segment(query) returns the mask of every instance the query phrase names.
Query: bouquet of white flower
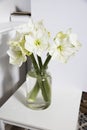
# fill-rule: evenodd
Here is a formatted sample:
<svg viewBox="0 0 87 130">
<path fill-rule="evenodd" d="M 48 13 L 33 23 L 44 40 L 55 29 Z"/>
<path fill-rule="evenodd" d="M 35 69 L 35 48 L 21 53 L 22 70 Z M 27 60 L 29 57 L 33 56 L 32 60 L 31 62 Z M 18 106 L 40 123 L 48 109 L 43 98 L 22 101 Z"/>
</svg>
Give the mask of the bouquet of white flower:
<svg viewBox="0 0 87 130">
<path fill-rule="evenodd" d="M 73 33 L 71 29 L 69 29 L 65 32 L 59 31 L 53 39 L 53 44 L 51 43 L 50 45 L 50 40 L 51 36 L 50 32 L 45 28 L 42 21 L 40 21 L 36 23 L 33 22 L 33 20 L 30 20 L 29 23 L 23 25 L 19 27 L 18 28 L 13 34 L 11 39 L 9 42 L 9 49 L 7 52 L 10 57 L 10 63 L 16 65 L 21 66 L 23 62 L 26 62 L 28 56 L 30 57 L 33 64 L 34 69 L 34 73 L 30 73 L 30 75 L 37 75 L 38 78 L 33 88 L 30 93 L 28 93 L 27 97 L 28 101 L 33 102 L 35 102 L 35 100 L 41 88 L 42 95 L 45 102 L 47 102 L 51 100 L 51 95 L 50 84 L 46 77 L 46 71 L 48 64 L 50 60 L 56 58 L 60 61 L 64 63 L 66 63 L 70 57 L 76 53 L 79 49 L 81 46 L 80 42 L 77 39 L 77 35 Z M 46 58 L 43 63 L 42 59 L 42 55 L 45 51 L 47 53 Z"/>
</svg>

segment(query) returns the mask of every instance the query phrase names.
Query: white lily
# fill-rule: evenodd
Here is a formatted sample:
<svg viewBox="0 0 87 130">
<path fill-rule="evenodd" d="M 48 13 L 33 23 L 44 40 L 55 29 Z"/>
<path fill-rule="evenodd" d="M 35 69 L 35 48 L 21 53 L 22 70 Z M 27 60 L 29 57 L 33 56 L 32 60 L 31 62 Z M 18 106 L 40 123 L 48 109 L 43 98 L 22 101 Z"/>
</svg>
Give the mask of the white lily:
<svg viewBox="0 0 87 130">
<path fill-rule="evenodd" d="M 34 29 L 34 25 L 35 27 L 33 20 L 31 19 L 28 20 L 30 21 L 26 24 L 20 25 L 17 29 L 18 32 L 25 34 L 27 34 L 33 31 Z"/>
<path fill-rule="evenodd" d="M 68 61 L 69 57 L 73 55 L 74 53 L 73 46 L 69 44 L 65 43 L 60 44 L 62 43 L 58 44 L 56 44 L 50 49 L 49 53 L 52 57 L 53 59 L 58 58 L 59 61 L 63 63 L 66 63 Z"/>
<path fill-rule="evenodd" d="M 24 54 L 29 56 L 30 54 L 31 53 L 27 51 L 24 46 L 25 44 L 25 35 L 23 35 L 23 34 L 16 31 L 12 32 L 14 33 L 11 32 L 12 36 L 11 35 L 11 39 L 8 44 L 10 45 L 10 47 L 14 48 L 18 48 L 16 47 L 21 48 L 19 49 L 23 52 L 21 53 L 25 53 Z"/>
<path fill-rule="evenodd" d="M 9 62 L 14 65 L 16 65 L 20 67 L 24 61 L 25 62 L 27 59 L 27 58 L 24 53 L 23 54 L 19 47 L 10 47 L 8 51 L 7 50 L 7 54 L 11 57 L 10 58 Z"/>
<path fill-rule="evenodd" d="M 43 52 L 49 53 L 50 56 L 46 57 L 49 59 L 47 59 L 49 62 L 50 57 L 55 58 L 57 57 L 60 61 L 64 63 L 68 61 L 68 59 L 78 51 L 81 46 L 81 45 L 77 39 L 77 35 L 73 33 L 71 29 L 69 29 L 65 32 L 62 32 L 62 31 L 58 33 L 57 34 L 54 39 L 54 45 L 50 44 L 49 42 L 50 38 L 50 34 L 44 26 L 42 21 L 40 21 L 36 23 L 35 24 L 31 18 L 28 23 L 18 27 L 16 31 L 11 32 L 11 39 L 9 43 L 10 49 L 8 50 L 8 54 L 10 57 L 10 63 L 19 65 L 19 66 L 24 62 L 26 61 L 27 57 L 28 56 L 32 55 L 30 54 L 37 55 L 40 57 L 42 56 Z M 47 60 L 46 63 L 47 65 Z"/>
<path fill-rule="evenodd" d="M 77 51 L 78 50 L 79 50 L 81 46 L 80 42 L 77 40 L 77 35 L 75 34 L 70 34 L 70 41 Z"/>
<path fill-rule="evenodd" d="M 41 56 L 42 53 L 48 49 L 49 45 L 49 37 L 50 37 L 49 33 L 44 27 L 42 23 L 40 23 L 40 26 L 38 22 L 35 26 L 35 28 L 33 32 L 25 36 L 25 41 L 26 39 L 25 45 L 25 49 L 28 50 L 28 51 L 38 55 L 39 56 Z"/>
<path fill-rule="evenodd" d="M 22 40 L 24 36 L 23 34 L 18 32 L 19 31 L 11 31 L 10 34 L 11 35 L 10 40 L 8 43 L 10 46 L 17 46 Z"/>
<path fill-rule="evenodd" d="M 66 63 L 71 56 L 75 54 L 78 49 L 80 48 L 80 44 L 77 40 L 77 36 L 74 34 L 68 31 L 67 33 L 59 32 L 54 39 L 54 41 L 55 43 L 53 47 L 52 46 L 49 52 L 50 55 L 54 58 L 58 57 L 56 58 L 60 59 L 58 60 L 64 63 Z"/>
</svg>

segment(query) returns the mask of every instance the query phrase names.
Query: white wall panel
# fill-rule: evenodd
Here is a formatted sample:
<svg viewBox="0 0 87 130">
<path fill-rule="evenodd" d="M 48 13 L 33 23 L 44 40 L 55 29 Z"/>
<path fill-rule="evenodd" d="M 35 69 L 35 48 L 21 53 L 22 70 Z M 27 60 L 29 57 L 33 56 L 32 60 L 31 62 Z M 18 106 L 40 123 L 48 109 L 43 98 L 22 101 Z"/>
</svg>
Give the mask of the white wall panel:
<svg viewBox="0 0 87 130">
<path fill-rule="evenodd" d="M 59 31 L 62 30 L 66 31 L 65 30 L 68 28 L 72 28 L 74 33 L 75 31 L 78 35 L 79 40 L 82 44 L 82 46 L 80 50 L 76 55 L 76 56 L 71 58 L 67 64 L 62 64 L 57 61 L 51 61 L 49 65 L 49 69 L 52 74 L 53 80 L 53 88 L 55 85 L 56 89 L 59 87 L 63 86 L 63 87 L 67 86 L 80 88 L 81 89 L 87 91 L 87 12 L 87 1 L 85 0 L 32 0 L 31 3 L 32 17 L 36 20 L 38 20 L 43 19 L 46 27 L 50 30 L 53 36 Z"/>
</svg>

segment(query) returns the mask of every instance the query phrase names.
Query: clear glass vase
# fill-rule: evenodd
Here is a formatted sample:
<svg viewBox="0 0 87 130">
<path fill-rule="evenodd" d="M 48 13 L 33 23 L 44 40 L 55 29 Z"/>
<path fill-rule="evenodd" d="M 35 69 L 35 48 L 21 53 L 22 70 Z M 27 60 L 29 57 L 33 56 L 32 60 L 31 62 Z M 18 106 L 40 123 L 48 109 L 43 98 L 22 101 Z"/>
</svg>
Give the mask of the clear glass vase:
<svg viewBox="0 0 87 130">
<path fill-rule="evenodd" d="M 39 73 L 41 74 L 35 74 L 37 73 L 33 70 L 32 70 L 28 72 L 26 78 L 26 82 L 27 86 L 26 84 L 27 89 L 26 90 L 26 94 L 27 106 L 32 109 L 36 109 L 39 110 L 48 108 L 51 103 L 51 78 L 50 73 L 49 75 L 46 71 Z"/>
</svg>

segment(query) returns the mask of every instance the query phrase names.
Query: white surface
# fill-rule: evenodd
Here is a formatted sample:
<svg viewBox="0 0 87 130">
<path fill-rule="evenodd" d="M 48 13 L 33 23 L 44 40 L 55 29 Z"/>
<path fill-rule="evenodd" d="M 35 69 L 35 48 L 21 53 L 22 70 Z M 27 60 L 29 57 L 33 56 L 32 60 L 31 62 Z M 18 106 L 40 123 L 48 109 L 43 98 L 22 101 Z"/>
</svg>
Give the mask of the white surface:
<svg viewBox="0 0 87 130">
<path fill-rule="evenodd" d="M 87 57 L 86 59 L 87 53 L 87 14 L 87 0 L 31 0 L 31 8 L 32 16 L 34 20 L 39 20 L 43 19 L 46 26 L 53 36 L 59 31 L 64 30 L 64 31 L 68 29 L 68 28 L 72 28 L 74 32 L 78 34 L 78 38 L 79 40 L 82 44 L 82 46 L 80 50 L 75 56 L 71 58 L 67 64 L 61 64 L 56 60 L 55 62 L 55 60 L 51 62 L 49 68 L 54 78 L 54 82 L 56 83 L 57 82 L 59 86 L 70 86 L 79 88 L 85 91 L 87 91 Z"/>
<path fill-rule="evenodd" d="M 43 110 L 32 110 L 28 108 L 27 108 L 25 99 L 26 91 L 26 84 L 23 84 L 17 92 L 0 108 L 0 119 L 4 121 L 10 122 L 14 124 L 25 125 L 23 126 L 30 127 L 28 126 L 38 128 L 44 130 L 76 130 L 77 123 L 78 117 L 79 108 L 81 96 L 81 91 L 75 88 L 72 89 L 68 88 L 63 88 L 58 87 L 56 92 L 55 88 L 53 85 L 52 96 L 52 102 L 51 106 L 47 109 Z"/>
</svg>

